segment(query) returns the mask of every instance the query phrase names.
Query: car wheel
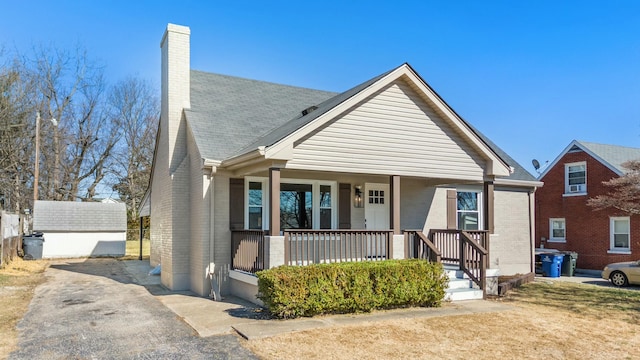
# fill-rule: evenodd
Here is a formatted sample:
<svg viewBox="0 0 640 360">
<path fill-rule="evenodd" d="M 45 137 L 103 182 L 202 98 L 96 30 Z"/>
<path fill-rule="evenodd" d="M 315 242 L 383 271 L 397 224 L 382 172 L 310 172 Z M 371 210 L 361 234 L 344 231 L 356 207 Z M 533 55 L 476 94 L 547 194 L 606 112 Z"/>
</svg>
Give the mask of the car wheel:
<svg viewBox="0 0 640 360">
<path fill-rule="evenodd" d="M 619 271 L 616 271 L 612 273 L 611 272 L 610 279 L 613 285 L 620 287 L 627 286 L 628 284 L 628 280 L 625 274 Z"/>
</svg>

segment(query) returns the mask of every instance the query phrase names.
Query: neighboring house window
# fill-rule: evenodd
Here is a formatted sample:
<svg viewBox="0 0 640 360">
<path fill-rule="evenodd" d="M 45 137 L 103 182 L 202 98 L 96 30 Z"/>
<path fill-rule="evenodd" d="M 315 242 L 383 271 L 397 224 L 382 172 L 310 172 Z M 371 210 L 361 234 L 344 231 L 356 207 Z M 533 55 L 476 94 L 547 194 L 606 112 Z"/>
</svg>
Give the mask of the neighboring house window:
<svg viewBox="0 0 640 360">
<path fill-rule="evenodd" d="M 586 193 L 586 162 L 582 162 L 576 163 L 565 164 L 565 194 L 579 194 Z"/>
<path fill-rule="evenodd" d="M 630 217 L 611 217 L 610 220 L 610 251 L 615 252 L 630 252 Z"/>
<path fill-rule="evenodd" d="M 457 228 L 463 230 L 480 230 L 480 213 L 479 209 L 480 199 L 480 192 L 464 191 L 457 191 Z"/>
<path fill-rule="evenodd" d="M 550 232 L 550 236 L 549 241 L 560 241 L 562 242 L 566 241 L 566 223 L 564 218 L 552 218 L 549 220 Z"/>
</svg>

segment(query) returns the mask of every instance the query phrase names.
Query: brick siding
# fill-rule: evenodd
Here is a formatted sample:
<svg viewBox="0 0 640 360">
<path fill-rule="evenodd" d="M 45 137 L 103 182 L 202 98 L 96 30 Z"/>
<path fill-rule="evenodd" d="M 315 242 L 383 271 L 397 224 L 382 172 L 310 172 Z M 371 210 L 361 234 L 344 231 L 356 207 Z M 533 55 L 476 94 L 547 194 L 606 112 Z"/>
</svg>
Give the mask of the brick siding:
<svg viewBox="0 0 640 360">
<path fill-rule="evenodd" d="M 574 251 L 578 253 L 577 268 L 601 270 L 607 263 L 638 260 L 638 248 L 640 248 L 640 219 L 636 216 L 630 217 L 630 243 L 632 254 L 608 254 L 610 247 L 610 217 L 626 215 L 614 209 L 595 211 L 586 204 L 588 199 L 607 192 L 607 188 L 601 183 L 617 176 L 613 171 L 584 151 L 567 153 L 550 169 L 541 180 L 545 185 L 536 191 L 536 247 L 540 247 L 542 237 L 547 238 L 543 247 L 567 251 Z M 565 189 L 565 164 L 586 161 L 587 195 L 563 196 Z M 566 243 L 549 242 L 549 218 L 564 218 L 566 226 Z"/>
</svg>

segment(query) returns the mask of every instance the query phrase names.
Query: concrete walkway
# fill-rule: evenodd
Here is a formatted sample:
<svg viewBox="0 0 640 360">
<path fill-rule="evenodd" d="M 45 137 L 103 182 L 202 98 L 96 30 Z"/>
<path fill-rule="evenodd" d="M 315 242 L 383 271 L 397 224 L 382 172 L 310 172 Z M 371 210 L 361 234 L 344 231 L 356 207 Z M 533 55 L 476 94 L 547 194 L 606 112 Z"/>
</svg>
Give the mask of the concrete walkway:
<svg viewBox="0 0 640 360">
<path fill-rule="evenodd" d="M 148 275 L 150 268 L 148 261 L 135 261 L 125 261 L 125 268 L 136 283 L 143 285 L 163 304 L 170 309 L 186 322 L 202 337 L 230 333 L 235 331 L 248 340 L 274 336 L 280 334 L 304 330 L 405 318 L 425 318 L 502 311 L 513 309 L 512 306 L 496 302 L 477 300 L 443 304 L 441 308 L 418 308 L 378 311 L 367 314 L 322 316 L 318 317 L 286 320 L 277 320 L 269 319 L 262 309 L 250 303 L 234 297 L 228 297 L 219 302 L 197 296 L 189 292 L 170 292 L 160 285 L 159 276 Z"/>
</svg>

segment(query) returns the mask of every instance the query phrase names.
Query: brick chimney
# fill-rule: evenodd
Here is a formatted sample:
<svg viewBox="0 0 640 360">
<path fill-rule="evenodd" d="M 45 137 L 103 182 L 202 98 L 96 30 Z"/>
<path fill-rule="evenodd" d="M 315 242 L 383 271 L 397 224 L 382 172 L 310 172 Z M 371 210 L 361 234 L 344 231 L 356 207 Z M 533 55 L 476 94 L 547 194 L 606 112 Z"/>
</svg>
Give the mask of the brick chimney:
<svg viewBox="0 0 640 360">
<path fill-rule="evenodd" d="M 190 31 L 189 27 L 172 24 L 168 24 L 161 42 L 162 63 L 161 84 L 162 82 L 161 99 L 162 106 L 161 113 L 161 129 L 166 132 L 161 136 L 167 136 L 169 153 L 169 159 L 177 160 L 181 157 L 174 153 L 178 131 L 182 114 L 182 110 L 190 108 Z"/>
</svg>

